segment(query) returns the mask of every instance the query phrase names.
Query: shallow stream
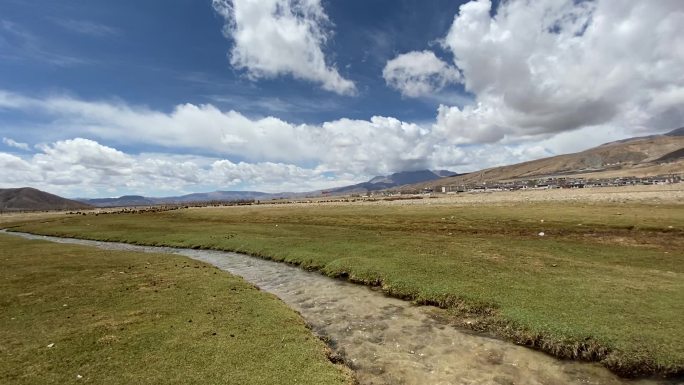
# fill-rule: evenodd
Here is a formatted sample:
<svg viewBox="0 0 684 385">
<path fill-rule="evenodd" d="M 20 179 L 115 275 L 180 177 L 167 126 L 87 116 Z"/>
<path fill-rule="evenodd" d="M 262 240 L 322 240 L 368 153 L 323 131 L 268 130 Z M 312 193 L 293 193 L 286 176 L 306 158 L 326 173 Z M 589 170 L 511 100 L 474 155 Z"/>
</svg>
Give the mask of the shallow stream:
<svg viewBox="0 0 684 385">
<path fill-rule="evenodd" d="M 178 254 L 215 265 L 221 269 L 242 277 L 265 291 L 275 294 L 291 307 L 299 312 L 317 334 L 331 341 L 332 346 L 353 367 L 360 384 L 414 384 L 418 385 L 477 384 L 523 384 L 527 385 L 584 384 L 596 385 L 631 384 L 635 385 L 658 384 L 676 384 L 676 381 L 632 380 L 621 379 L 599 365 L 595 364 L 559 360 L 545 354 L 501 340 L 464 331 L 442 323 L 444 310 L 428 306 L 417 306 L 405 301 L 389 297 L 375 289 L 331 278 L 288 265 L 230 252 L 140 246 L 118 243 L 59 238 L 18 233 L 9 233 L 32 239 L 41 239 L 55 242 L 93 246 L 103 249 L 169 253 Z"/>
</svg>

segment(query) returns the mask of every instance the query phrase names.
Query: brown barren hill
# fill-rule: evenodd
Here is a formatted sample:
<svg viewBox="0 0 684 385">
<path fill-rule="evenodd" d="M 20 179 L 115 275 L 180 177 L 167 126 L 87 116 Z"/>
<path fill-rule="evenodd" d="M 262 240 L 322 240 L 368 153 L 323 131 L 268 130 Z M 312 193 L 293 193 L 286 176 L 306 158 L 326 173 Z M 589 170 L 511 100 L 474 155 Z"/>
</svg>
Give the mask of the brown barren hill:
<svg viewBox="0 0 684 385">
<path fill-rule="evenodd" d="M 496 182 L 504 182 L 555 177 L 609 178 L 618 177 L 645 177 L 669 174 L 684 174 L 684 129 L 677 129 L 666 134 L 626 139 L 601 145 L 581 152 L 556 156 L 505 166 L 495 167 L 434 181 L 407 186 L 401 190 L 412 189 L 433 188 L 444 185 L 463 185 Z"/>
<path fill-rule="evenodd" d="M 0 189 L 0 211 L 27 211 L 50 210 L 63 210 L 86 209 L 92 208 L 92 206 L 79 202 L 63 198 L 56 195 L 28 187 L 20 188 Z"/>
</svg>

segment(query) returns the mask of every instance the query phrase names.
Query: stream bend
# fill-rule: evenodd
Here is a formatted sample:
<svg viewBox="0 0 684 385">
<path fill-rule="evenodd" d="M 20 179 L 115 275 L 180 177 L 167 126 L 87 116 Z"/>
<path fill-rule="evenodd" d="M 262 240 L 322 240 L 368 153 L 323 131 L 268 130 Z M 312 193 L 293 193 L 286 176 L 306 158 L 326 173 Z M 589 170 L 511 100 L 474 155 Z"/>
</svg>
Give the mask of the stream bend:
<svg viewBox="0 0 684 385">
<path fill-rule="evenodd" d="M 460 330 L 441 322 L 443 310 L 429 306 L 416 306 L 406 301 L 388 297 L 376 289 L 331 278 L 281 263 L 231 252 L 145 246 L 8 232 L 25 238 L 98 247 L 102 249 L 180 254 L 210 264 L 243 278 L 261 289 L 277 296 L 303 316 L 315 333 L 329 341 L 334 349 L 353 368 L 360 383 L 368 384 L 501 385 L 515 384 L 536 385 L 576 384 L 589 385 L 608 385 L 629 384 L 636 385 L 677 384 L 671 381 L 639 380 L 621 379 L 598 364 L 559 360 L 545 354 L 504 341 Z"/>
</svg>

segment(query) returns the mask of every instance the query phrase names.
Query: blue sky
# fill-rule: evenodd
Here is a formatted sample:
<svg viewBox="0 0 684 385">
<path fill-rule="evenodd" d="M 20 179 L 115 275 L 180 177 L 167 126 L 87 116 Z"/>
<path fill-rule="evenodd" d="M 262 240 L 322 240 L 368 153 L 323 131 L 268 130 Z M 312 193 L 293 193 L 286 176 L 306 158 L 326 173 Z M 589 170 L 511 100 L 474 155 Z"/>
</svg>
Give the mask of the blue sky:
<svg viewBox="0 0 684 385">
<path fill-rule="evenodd" d="M 458 9 L 458 1 L 432 1 L 425 5 L 406 0 L 324 2 L 326 12 L 333 23 L 334 36 L 326 48 L 330 59 L 346 77 L 359 84 L 359 97 L 346 97 L 322 90 L 307 82 L 297 81 L 288 76 L 254 82 L 246 78 L 243 71 L 232 68 L 227 57 L 232 43 L 220 33 L 225 21 L 214 11 L 210 1 L 185 0 L 115 1 L 10 1 L 0 3 L 0 14 L 5 22 L 13 23 L 22 37 L 4 31 L 3 60 L 0 66 L 2 83 L 5 88 L 24 93 L 66 92 L 83 99 L 100 99 L 119 98 L 133 104 L 143 104 L 166 112 L 179 103 L 211 103 L 223 109 L 235 109 L 254 117 L 272 114 L 295 123 L 317 123 L 344 117 L 364 120 L 374 115 L 392 116 L 404 120 L 432 120 L 438 102 L 409 100 L 386 87 L 381 74 L 386 61 L 400 53 L 423 49 L 444 34 Z M 28 53 L 27 40 L 33 40 L 42 52 Z"/>
<path fill-rule="evenodd" d="M 503 3 L 401 0 L 364 1 L 274 0 L 255 2 L 246 0 L 52 1 L 6 0 L 0 3 L 0 138 L 0 187 L 33 186 L 68 196 L 160 195 L 220 189 L 227 190 L 304 191 L 361 181 L 378 174 L 421 168 L 448 168 L 460 172 L 579 150 L 627 136 L 661 132 L 684 125 L 684 80 L 681 73 L 683 8 L 679 2 L 627 1 L 618 8 L 606 1 L 541 0 L 532 5 L 516 0 Z"/>
</svg>

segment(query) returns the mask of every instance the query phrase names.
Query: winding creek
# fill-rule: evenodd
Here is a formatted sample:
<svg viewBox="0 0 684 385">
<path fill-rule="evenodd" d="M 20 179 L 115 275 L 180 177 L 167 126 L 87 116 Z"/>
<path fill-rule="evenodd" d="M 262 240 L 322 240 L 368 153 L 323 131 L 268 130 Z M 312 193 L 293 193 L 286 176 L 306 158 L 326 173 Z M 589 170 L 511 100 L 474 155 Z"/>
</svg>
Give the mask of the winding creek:
<svg viewBox="0 0 684 385">
<path fill-rule="evenodd" d="M 319 274 L 288 265 L 230 252 L 140 246 L 118 243 L 59 238 L 20 233 L 8 233 L 31 239 L 41 239 L 55 242 L 93 246 L 103 249 L 169 253 L 178 254 L 212 264 L 223 270 L 242 277 L 263 290 L 274 294 L 302 315 L 316 334 L 325 337 L 354 370 L 360 384 L 432 384 L 436 385 L 457 384 L 545 384 L 606 384 L 683 384 L 680 382 L 648 380 L 627 380 L 619 378 L 599 365 L 559 360 L 542 353 L 507 342 L 457 329 L 441 322 L 443 310 L 428 306 L 417 306 L 405 301 L 388 297 L 376 289 L 329 278 Z"/>
</svg>

